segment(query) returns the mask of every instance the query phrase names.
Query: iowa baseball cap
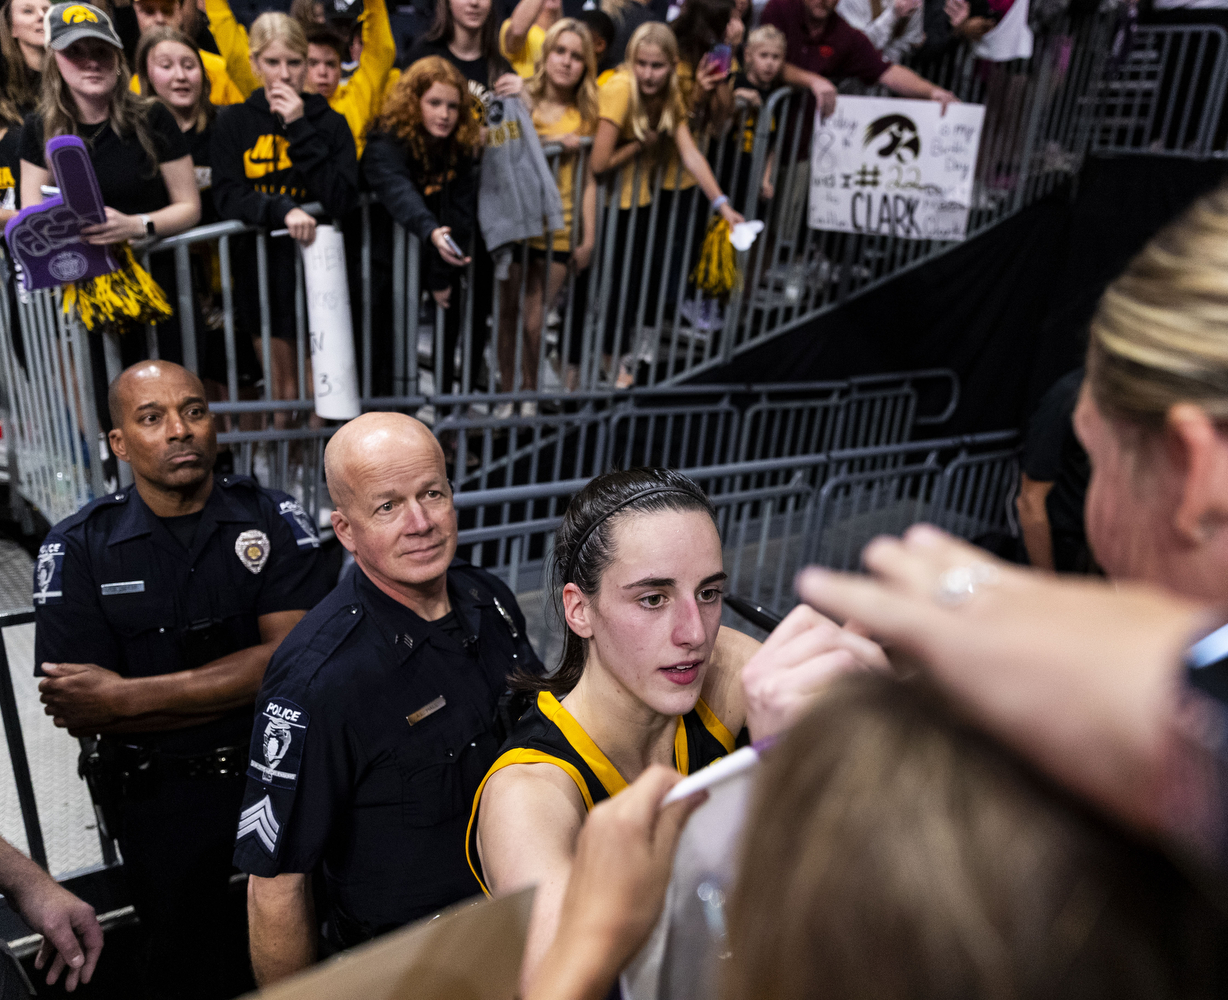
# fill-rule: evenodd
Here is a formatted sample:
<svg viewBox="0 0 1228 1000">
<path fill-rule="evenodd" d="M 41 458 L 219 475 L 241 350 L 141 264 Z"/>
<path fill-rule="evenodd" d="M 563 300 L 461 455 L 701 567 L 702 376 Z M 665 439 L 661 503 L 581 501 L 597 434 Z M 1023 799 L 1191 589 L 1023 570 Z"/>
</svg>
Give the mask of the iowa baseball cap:
<svg viewBox="0 0 1228 1000">
<path fill-rule="evenodd" d="M 80 39 L 95 38 L 122 50 L 123 46 L 108 15 L 97 7 L 84 3 L 60 3 L 50 7 L 45 16 L 45 37 L 47 46 L 55 50 L 62 50 Z"/>
</svg>

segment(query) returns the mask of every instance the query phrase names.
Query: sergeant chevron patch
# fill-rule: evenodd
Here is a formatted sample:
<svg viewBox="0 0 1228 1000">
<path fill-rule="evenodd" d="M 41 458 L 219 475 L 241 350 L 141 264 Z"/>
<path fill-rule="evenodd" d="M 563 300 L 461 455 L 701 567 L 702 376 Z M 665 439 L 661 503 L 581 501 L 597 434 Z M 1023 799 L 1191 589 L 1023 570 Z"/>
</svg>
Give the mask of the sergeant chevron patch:
<svg viewBox="0 0 1228 1000">
<path fill-rule="evenodd" d="M 271 856 L 276 854 L 276 842 L 280 827 L 275 817 L 273 806 L 270 798 L 267 794 L 261 800 L 241 812 L 236 840 L 241 840 L 246 836 L 254 834 Z"/>
</svg>

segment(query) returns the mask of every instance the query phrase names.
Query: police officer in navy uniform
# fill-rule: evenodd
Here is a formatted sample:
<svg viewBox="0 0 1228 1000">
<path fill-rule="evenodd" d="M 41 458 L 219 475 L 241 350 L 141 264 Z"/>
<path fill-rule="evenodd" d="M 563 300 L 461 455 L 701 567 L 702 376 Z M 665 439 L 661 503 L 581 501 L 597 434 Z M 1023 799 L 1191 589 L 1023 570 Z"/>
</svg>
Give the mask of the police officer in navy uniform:
<svg viewBox="0 0 1228 1000">
<path fill-rule="evenodd" d="M 355 556 L 355 571 L 307 616 L 271 661 L 259 697 L 235 856 L 236 866 L 249 873 L 249 921 L 252 961 L 258 984 L 267 985 L 308 965 L 316 958 L 318 910 L 329 947 L 349 947 L 475 894 L 476 885 L 465 861 L 465 833 L 473 797 L 502 740 L 498 717 L 509 674 L 519 668 L 538 673 L 542 666 L 526 638 L 524 619 L 510 590 L 494 577 L 455 558 L 458 524 L 441 448 L 426 426 L 403 414 L 367 413 L 339 428 L 324 456 L 337 538 Z M 312 873 L 319 871 L 327 899 L 314 899 Z"/>
<path fill-rule="evenodd" d="M 127 368 L 110 387 L 111 449 L 131 465 L 136 486 L 94 501 L 53 528 L 41 548 L 35 572 L 36 668 L 47 713 L 73 736 L 99 736 L 97 750 L 82 763 L 110 834 L 118 839 L 129 889 L 150 946 L 148 996 L 221 997 L 241 991 L 246 972 L 244 930 L 227 899 L 254 700 L 271 655 L 307 611 L 328 592 L 326 571 L 313 527 L 292 498 L 243 476 L 213 477 L 217 438 L 200 379 L 176 364 L 153 361 Z"/>
</svg>

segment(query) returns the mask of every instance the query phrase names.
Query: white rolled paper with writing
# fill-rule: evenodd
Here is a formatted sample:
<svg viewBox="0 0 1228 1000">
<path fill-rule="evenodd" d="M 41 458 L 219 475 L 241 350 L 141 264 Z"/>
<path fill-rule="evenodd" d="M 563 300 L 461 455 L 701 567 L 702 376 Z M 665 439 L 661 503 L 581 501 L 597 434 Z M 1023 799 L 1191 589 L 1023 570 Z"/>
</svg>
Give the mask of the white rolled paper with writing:
<svg viewBox="0 0 1228 1000">
<path fill-rule="evenodd" d="M 316 415 L 326 419 L 343 420 L 359 416 L 361 408 L 343 238 L 341 232 L 332 225 L 317 225 L 314 243 L 302 248 Z"/>
</svg>

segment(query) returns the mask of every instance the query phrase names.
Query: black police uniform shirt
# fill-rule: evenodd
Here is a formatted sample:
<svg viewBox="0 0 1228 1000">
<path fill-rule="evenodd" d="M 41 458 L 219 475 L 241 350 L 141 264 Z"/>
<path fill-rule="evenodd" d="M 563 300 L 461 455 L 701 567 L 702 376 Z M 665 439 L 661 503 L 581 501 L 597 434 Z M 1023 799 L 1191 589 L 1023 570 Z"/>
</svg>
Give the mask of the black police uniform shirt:
<svg viewBox="0 0 1228 1000">
<path fill-rule="evenodd" d="M 328 591 L 327 573 L 313 524 L 290 495 L 261 487 L 247 476 L 215 477 L 212 490 L 190 535 L 191 517 L 159 519 L 132 488 L 98 499 L 55 526 L 41 546 L 34 576 L 36 674 L 43 662 L 92 663 L 127 677 L 155 676 L 200 666 L 229 653 L 260 644 L 259 616 L 272 613 L 312 608 Z M 253 706 L 236 708 L 217 720 L 182 730 L 123 734 L 122 742 L 184 756 L 247 743 L 252 730 Z"/>
<path fill-rule="evenodd" d="M 121 136 L 108 123 L 78 126 L 78 133 L 86 143 L 104 204 L 124 214 L 134 215 L 158 211 L 170 204 L 170 197 L 158 166 L 190 155 L 187 142 L 169 110 L 159 102 L 153 101 L 142 112 L 157 154 L 158 164 L 151 164 L 145 151 L 135 135 Z M 45 169 L 44 124 L 41 114 L 36 111 L 26 117 L 20 140 L 20 158 Z"/>
<path fill-rule="evenodd" d="M 260 693 L 234 861 L 238 869 L 263 877 L 322 870 L 329 902 L 329 927 L 335 943 L 347 946 L 402 925 L 476 893 L 465 857 L 465 834 L 471 800 L 500 746 L 496 716 L 509 674 L 519 666 L 536 673 L 543 669 L 525 634 L 524 619 L 509 588 L 486 572 L 455 559 L 447 571 L 448 594 L 463 642 L 446 619 L 430 623 L 384 593 L 358 568 L 306 617 L 273 656 Z"/>
<path fill-rule="evenodd" d="M 571 779 L 584 800 L 586 810 L 625 789 L 628 782 L 553 693 L 541 690 L 530 708 L 522 716 L 474 795 L 466 840 L 466 850 L 469 866 L 480 890 L 489 894 L 477 849 L 477 831 L 482 791 L 491 776 L 505 767 L 521 764 L 550 763 L 562 769 Z M 701 697 L 692 711 L 676 719 L 673 766 L 682 775 L 692 774 L 734 751 L 737 740 Z"/>
</svg>

